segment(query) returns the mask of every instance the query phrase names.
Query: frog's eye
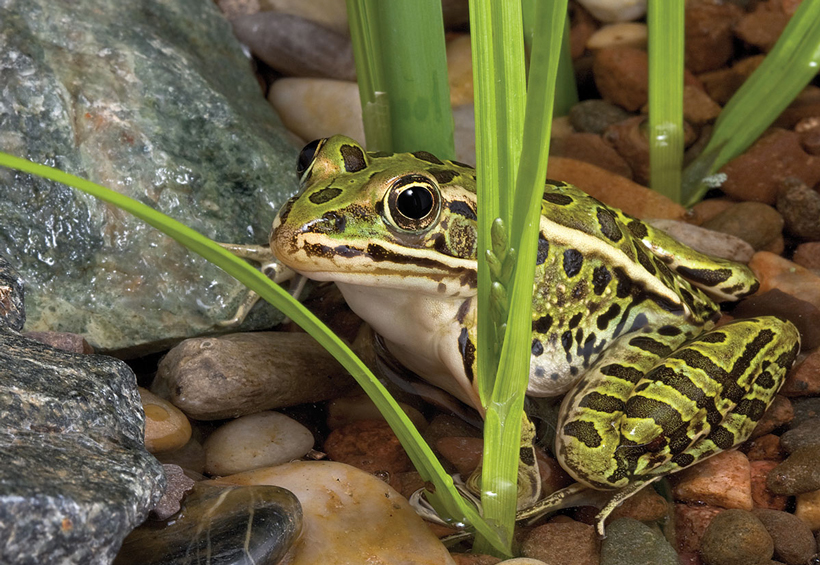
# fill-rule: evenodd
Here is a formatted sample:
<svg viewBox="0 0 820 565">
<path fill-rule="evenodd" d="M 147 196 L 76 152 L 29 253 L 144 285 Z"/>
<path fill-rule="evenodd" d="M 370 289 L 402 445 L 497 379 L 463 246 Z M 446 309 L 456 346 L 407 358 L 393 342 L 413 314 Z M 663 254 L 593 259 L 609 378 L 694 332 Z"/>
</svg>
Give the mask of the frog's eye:
<svg viewBox="0 0 820 565">
<path fill-rule="evenodd" d="M 312 163 L 320 147 L 324 144 L 325 140 L 323 139 L 317 139 L 307 144 L 301 151 L 298 158 L 297 167 L 297 174 L 301 177 L 310 166 Z"/>
<path fill-rule="evenodd" d="M 408 175 L 396 180 L 386 195 L 387 204 L 388 220 L 398 228 L 404 231 L 420 231 L 428 228 L 435 222 L 439 215 L 440 207 L 440 193 L 438 187 L 429 179 L 421 175 Z"/>
</svg>

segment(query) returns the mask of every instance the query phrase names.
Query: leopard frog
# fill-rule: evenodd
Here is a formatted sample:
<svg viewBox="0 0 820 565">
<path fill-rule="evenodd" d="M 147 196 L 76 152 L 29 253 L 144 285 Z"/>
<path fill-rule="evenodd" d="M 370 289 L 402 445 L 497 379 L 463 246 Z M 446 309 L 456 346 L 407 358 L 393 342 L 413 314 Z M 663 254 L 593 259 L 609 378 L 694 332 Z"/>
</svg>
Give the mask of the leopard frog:
<svg viewBox="0 0 820 565">
<path fill-rule="evenodd" d="M 532 303 L 531 367 L 528 394 L 542 397 L 565 395 L 559 417 L 555 449 L 558 460 L 582 487 L 626 492 L 619 500 L 659 477 L 681 469 L 745 440 L 772 400 L 800 347 L 795 326 L 771 316 L 742 320 L 713 329 L 720 313 L 716 301 L 732 301 L 756 291 L 758 284 L 748 267 L 695 252 L 645 223 L 605 205 L 566 183 L 547 181 L 543 196 Z M 477 253 L 475 169 L 422 151 L 401 154 L 369 153 L 348 137 L 336 136 L 307 145 L 300 156 L 301 191 L 284 205 L 273 225 L 270 248 L 280 262 L 311 279 L 336 282 L 350 307 L 374 328 L 391 354 L 405 367 L 481 411 L 475 384 Z"/>
</svg>

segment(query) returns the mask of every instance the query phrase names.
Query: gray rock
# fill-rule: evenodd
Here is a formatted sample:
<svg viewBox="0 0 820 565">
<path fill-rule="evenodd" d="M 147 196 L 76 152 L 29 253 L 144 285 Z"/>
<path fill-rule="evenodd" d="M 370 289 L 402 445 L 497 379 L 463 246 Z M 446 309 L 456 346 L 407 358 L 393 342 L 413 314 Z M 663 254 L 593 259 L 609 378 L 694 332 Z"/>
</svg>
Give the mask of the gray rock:
<svg viewBox="0 0 820 565">
<path fill-rule="evenodd" d="M 740 202 L 729 207 L 704 223 L 703 227 L 712 230 L 732 235 L 745 241 L 756 250 L 760 250 L 770 243 L 782 233 L 784 222 L 782 216 L 772 207 L 760 202 Z"/>
<path fill-rule="evenodd" d="M 231 21 L 236 37 L 251 49 L 252 53 L 276 70 L 288 76 L 329 78 L 350 81 L 356 81 L 356 73 L 351 42 L 349 38 L 298 16 L 275 12 L 262 12 L 238 17 Z"/>
<path fill-rule="evenodd" d="M 305 333 L 287 332 L 237 333 L 221 337 L 189 339 L 172 349 L 161 361 L 151 391 L 169 400 L 191 418 L 202 420 L 234 418 L 267 410 L 326 400 L 340 396 L 355 383 L 340 364 L 311 337 Z"/>
<path fill-rule="evenodd" d="M 601 565 L 678 565 L 678 555 L 658 528 L 653 528 L 635 519 L 626 517 L 615 520 L 606 526 L 606 539 L 602 542 L 601 555 Z"/>
<path fill-rule="evenodd" d="M 111 561 L 125 536 L 145 518 L 165 490 L 161 464 L 145 450 L 143 443 L 143 416 L 134 373 L 123 363 L 113 358 L 66 352 L 20 336 L 15 330 L 22 316 L 20 311 L 9 328 L 7 314 L 0 319 L 0 540 L 0 562 L 23 564 L 59 563 L 64 564 L 105 564 Z M 0 266 L 0 280 L 6 283 L 15 277 Z M 22 296 L 18 290 L 6 298 L 15 304 Z"/>
<path fill-rule="evenodd" d="M 779 464 L 768 473 L 766 482 L 768 489 L 777 494 L 790 496 L 813 491 L 820 490 L 820 445 L 814 444 L 798 449 L 789 455 L 787 459 Z"/>
<path fill-rule="evenodd" d="M 302 525 L 302 511 L 298 499 L 288 490 L 274 486 L 211 486 L 201 482 L 195 484 L 192 491 L 183 501 L 181 511 L 166 520 L 158 522 L 147 522 L 129 535 L 115 561 L 114 565 L 167 565 L 180 564 L 235 565 L 248 563 L 275 564 L 279 562 L 299 535 Z"/>
<path fill-rule="evenodd" d="M 794 411 L 794 417 L 790 424 L 790 428 L 796 428 L 809 419 L 820 418 L 820 397 L 800 397 L 792 399 L 792 404 Z"/>
<path fill-rule="evenodd" d="M 67 3 L 48 0 L 1 0 L 0 13 L 0 148 L 111 187 L 151 206 L 220 242 L 265 243 L 277 207 L 296 186 L 294 167 L 297 151 L 289 145 L 279 120 L 264 99 L 241 48 L 213 3 L 199 0 L 144 0 L 124 3 L 111 0 L 79 0 Z M 0 252 L 15 260 L 27 285 L 28 331 L 65 331 L 84 335 L 98 351 L 134 355 L 162 348 L 182 338 L 215 330 L 216 323 L 231 318 L 245 290 L 226 274 L 135 218 L 63 185 L 2 169 L 0 173 Z M 246 327 L 267 327 L 281 318 L 267 305 L 254 311 Z"/>
<path fill-rule="evenodd" d="M 820 418 L 812 418 L 803 422 L 798 426 L 782 434 L 781 438 L 781 446 L 789 453 L 791 453 L 805 447 L 812 446 L 820 446 Z"/>
<path fill-rule="evenodd" d="M 806 523 L 792 513 L 763 508 L 755 508 L 752 513 L 761 521 L 772 538 L 774 543 L 774 557 L 780 561 L 789 565 L 805 565 L 816 552 L 816 543 L 811 530 Z"/>
<path fill-rule="evenodd" d="M 569 118 L 572 125 L 577 131 L 601 134 L 610 126 L 623 121 L 632 115 L 619 107 L 609 102 L 603 100 L 595 99 L 580 102 L 571 108 L 569 114 Z"/>
</svg>

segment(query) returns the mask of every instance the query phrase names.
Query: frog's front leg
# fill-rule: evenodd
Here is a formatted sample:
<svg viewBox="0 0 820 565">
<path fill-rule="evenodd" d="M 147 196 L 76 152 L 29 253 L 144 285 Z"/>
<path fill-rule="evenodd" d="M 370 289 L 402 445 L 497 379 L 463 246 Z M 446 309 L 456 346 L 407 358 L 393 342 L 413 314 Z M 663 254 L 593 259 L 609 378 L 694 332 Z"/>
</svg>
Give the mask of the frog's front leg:
<svg viewBox="0 0 820 565">
<path fill-rule="evenodd" d="M 296 273 L 292 270 L 278 262 L 270 247 L 261 245 L 244 245 L 224 243 L 218 244 L 238 257 L 260 264 L 260 271 L 276 283 L 280 284 L 295 277 Z M 260 300 L 260 296 L 252 291 L 248 291 L 242 302 L 231 319 L 220 322 L 220 326 L 232 327 L 241 324 L 255 304 Z M 296 290 L 302 290 L 300 285 Z"/>
<path fill-rule="evenodd" d="M 598 532 L 603 533 L 603 521 L 619 503 L 662 476 L 681 470 L 746 440 L 778 391 L 799 349 L 799 334 L 792 324 L 773 317 L 734 321 L 676 348 L 671 325 L 656 331 L 624 336 L 595 364 L 584 386 L 565 398 L 559 417 L 556 454 L 563 467 L 581 484 L 591 489 L 615 491 L 598 516 Z M 530 519 L 555 509 L 563 501 L 560 491 L 541 501 L 521 517 Z"/>
</svg>

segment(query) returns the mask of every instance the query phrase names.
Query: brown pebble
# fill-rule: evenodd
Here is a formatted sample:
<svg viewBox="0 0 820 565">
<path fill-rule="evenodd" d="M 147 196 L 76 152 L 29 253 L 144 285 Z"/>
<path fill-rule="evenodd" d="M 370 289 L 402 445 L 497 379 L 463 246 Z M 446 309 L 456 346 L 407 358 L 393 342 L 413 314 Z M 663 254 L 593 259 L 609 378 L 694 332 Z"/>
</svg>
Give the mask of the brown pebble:
<svg viewBox="0 0 820 565">
<path fill-rule="evenodd" d="M 144 441 L 147 450 L 152 453 L 157 453 L 177 450 L 186 445 L 191 438 L 192 430 L 189 420 L 179 409 L 166 400 L 139 386 L 138 388 L 145 417 Z"/>
<path fill-rule="evenodd" d="M 789 17 L 784 13 L 780 5 L 780 0 L 769 0 L 757 3 L 753 12 L 745 14 L 735 26 L 735 33 L 739 39 L 766 52 L 770 50 L 780 36 L 788 22 Z"/>
<path fill-rule="evenodd" d="M 758 460 L 781 461 L 785 458 L 786 453 L 781 444 L 780 436 L 770 433 L 750 440 L 744 444 L 744 450 L 749 460 L 753 462 Z"/>
<path fill-rule="evenodd" d="M 410 470 L 412 466 L 406 453 L 390 427 L 385 421 L 377 420 L 360 420 L 332 431 L 324 443 L 324 450 L 330 459 L 336 461 L 348 464 L 388 480 L 395 474 Z"/>
<path fill-rule="evenodd" d="M 786 380 L 780 392 L 787 396 L 813 396 L 820 393 L 820 349 L 815 349 L 788 373 Z"/>
<path fill-rule="evenodd" d="M 700 74 L 698 78 L 703 84 L 706 91 L 715 102 L 721 105 L 725 105 L 745 81 L 763 61 L 765 55 L 757 55 L 737 61 L 731 68 L 724 68 L 709 72 Z"/>
<path fill-rule="evenodd" d="M 459 474 L 466 480 L 478 466 L 481 462 L 484 442 L 482 438 L 464 437 L 445 437 L 438 440 L 435 445 L 440 454 L 454 465 Z"/>
<path fill-rule="evenodd" d="M 759 460 L 751 462 L 752 501 L 755 508 L 764 508 L 776 510 L 785 510 L 789 500 L 788 496 L 773 493 L 768 487 L 766 482 L 768 474 L 780 463 L 776 461 Z"/>
<path fill-rule="evenodd" d="M 721 106 L 711 99 L 707 93 L 701 88 L 691 85 L 686 85 L 684 88 L 683 111 L 686 122 L 694 124 L 704 124 L 712 121 L 716 119 L 722 110 Z"/>
<path fill-rule="evenodd" d="M 559 563 L 563 565 L 597 565 L 600 560 L 600 542 L 593 526 L 574 521 L 570 522 L 557 522 L 553 521 L 535 528 L 527 535 L 522 544 L 521 551 L 523 556 L 541 560 L 550 563 Z"/>
<path fill-rule="evenodd" d="M 793 261 L 797 264 L 807 269 L 820 270 L 820 241 L 816 242 L 809 242 L 798 245 L 793 256 Z"/>
<path fill-rule="evenodd" d="M 644 522 L 650 522 L 662 519 L 666 517 L 669 511 L 669 503 L 651 487 L 646 487 L 627 499 L 613 511 L 607 519 L 607 522 L 623 517 L 629 517 Z"/>
<path fill-rule="evenodd" d="M 614 103 L 629 111 L 637 111 L 647 102 L 648 58 L 646 51 L 632 47 L 609 47 L 596 52 L 593 65 L 593 72 L 598 89 L 604 99 Z"/>
<path fill-rule="evenodd" d="M 767 134 L 756 142 L 744 153 L 731 161 L 719 170 L 728 176 L 721 188 L 727 195 L 740 200 L 761 202 L 772 205 L 775 203 L 780 184 L 786 177 L 796 177 L 809 186 L 814 186 L 820 179 L 820 158 L 807 154 L 800 144 L 800 135 L 794 132 L 772 127 Z"/>
<path fill-rule="evenodd" d="M 734 53 L 734 46 L 733 27 L 743 14 L 742 10 L 734 4 L 713 0 L 695 0 L 687 3 L 685 14 L 685 63 L 687 68 L 694 73 L 700 73 L 721 68 L 731 59 Z"/>
<path fill-rule="evenodd" d="M 815 305 L 797 297 L 794 292 L 787 293 L 774 287 L 780 285 L 785 291 L 790 278 L 797 281 L 796 289 L 803 285 L 812 286 L 801 279 L 801 274 L 778 271 L 783 267 L 793 264 L 768 252 L 760 252 L 755 254 L 749 264 L 761 282 L 761 287 L 758 293 L 742 301 L 734 310 L 735 315 L 743 318 L 764 315 L 774 315 L 791 321 L 797 328 L 801 335 L 801 349 L 810 350 L 820 346 L 820 310 Z M 780 283 L 784 278 L 787 283 Z M 805 270 L 797 265 L 797 269 Z M 776 258 L 775 262 L 768 259 Z"/>
<path fill-rule="evenodd" d="M 54 348 L 76 353 L 85 354 L 94 354 L 94 349 L 81 335 L 67 332 L 41 331 L 23 332 L 25 337 L 44 343 Z"/>
<path fill-rule="evenodd" d="M 785 231 L 794 237 L 804 241 L 820 241 L 820 193 L 810 188 L 799 179 L 790 177 L 783 180 L 777 196 L 777 209 L 783 217 L 785 226 Z"/>
<path fill-rule="evenodd" d="M 816 338 L 818 329 L 814 323 L 800 325 L 800 318 L 811 320 L 816 319 L 815 310 L 820 310 L 820 277 L 793 262 L 772 253 L 761 251 L 754 254 L 748 265 L 760 282 L 759 294 L 775 289 L 789 295 L 794 307 L 793 314 L 798 314 L 796 318 L 790 319 L 801 331 L 804 349 L 812 349 L 820 345 L 820 339 Z M 801 306 L 804 302 L 809 303 L 814 309 Z"/>
<path fill-rule="evenodd" d="M 767 476 L 767 487 L 776 494 L 793 495 L 820 490 L 820 443 L 801 448 L 792 453 L 787 459 L 775 467 Z"/>
<path fill-rule="evenodd" d="M 756 250 L 760 250 L 782 233 L 784 221 L 781 215 L 772 207 L 759 202 L 741 202 L 727 208 L 707 221 L 703 223 L 702 227 L 716 231 L 733 235 L 742 239 L 748 243 Z"/>
<path fill-rule="evenodd" d="M 816 543 L 813 535 L 808 526 L 793 514 L 781 511 L 764 509 L 756 509 L 752 512 L 763 524 L 774 542 L 774 557 L 789 565 L 805 565 L 815 553 Z"/>
<path fill-rule="evenodd" d="M 180 503 L 184 496 L 188 492 L 193 488 L 195 481 L 185 475 L 183 469 L 176 465 L 170 464 L 163 464 L 167 484 L 166 489 L 163 495 L 151 512 L 151 518 L 155 520 L 165 520 L 180 510 Z"/>
<path fill-rule="evenodd" d="M 731 509 L 720 513 L 711 522 L 707 528 L 701 540 L 701 553 L 705 562 L 711 565 L 767 565 L 773 556 L 774 548 L 773 540 L 760 520 L 752 512 L 736 509 Z"/>
<path fill-rule="evenodd" d="M 700 541 L 707 527 L 714 517 L 725 510 L 724 509 L 707 505 L 693 505 L 676 503 L 674 508 L 675 516 L 675 537 L 679 553 L 697 552 L 700 547 Z"/>
<path fill-rule="evenodd" d="M 550 154 L 574 159 L 592 164 L 629 179 L 632 179 L 632 170 L 627 163 L 612 146 L 603 141 L 600 135 L 589 133 L 573 133 L 560 140 L 553 140 L 550 149 Z"/>
<path fill-rule="evenodd" d="M 753 431 L 750 437 L 755 438 L 771 433 L 772 431 L 789 422 L 794 418 L 794 410 L 792 405 L 788 398 L 778 394 L 774 399 Z"/>
<path fill-rule="evenodd" d="M 753 506 L 751 492 L 751 467 L 746 455 L 735 450 L 720 453 L 680 472 L 677 476 L 673 491 L 675 499 L 683 502 L 702 503 L 728 508 L 738 508 L 750 510 Z"/>
</svg>

